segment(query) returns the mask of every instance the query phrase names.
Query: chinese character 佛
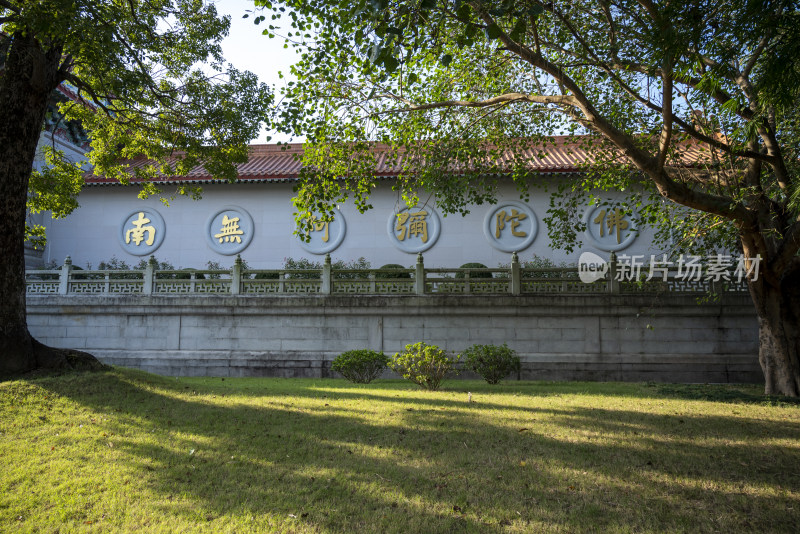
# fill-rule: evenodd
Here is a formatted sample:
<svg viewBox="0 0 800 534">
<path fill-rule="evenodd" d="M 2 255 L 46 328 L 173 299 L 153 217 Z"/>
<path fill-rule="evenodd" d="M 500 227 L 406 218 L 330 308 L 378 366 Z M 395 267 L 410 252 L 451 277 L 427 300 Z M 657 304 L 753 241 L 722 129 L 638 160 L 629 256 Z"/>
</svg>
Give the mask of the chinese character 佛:
<svg viewBox="0 0 800 534">
<path fill-rule="evenodd" d="M 519 212 L 515 209 L 511 209 L 511 216 L 504 209 L 496 214 L 496 228 L 495 237 L 499 239 L 502 232 L 505 228 L 506 222 L 510 223 L 511 234 L 516 237 L 526 237 L 527 233 L 523 231 L 518 231 L 517 227 L 521 224 L 520 221 L 526 219 L 527 215 Z"/>
<path fill-rule="evenodd" d="M 394 230 L 401 233 L 397 237 L 399 241 L 403 241 L 412 235 L 417 236 L 421 236 L 422 242 L 426 243 L 428 239 L 427 216 L 429 212 L 423 211 L 412 213 L 397 213 L 397 224 Z"/>
<path fill-rule="evenodd" d="M 219 243 L 228 242 L 232 242 L 241 243 L 242 241 L 240 236 L 245 233 L 240 228 L 238 224 L 240 219 L 239 217 L 235 217 L 229 218 L 226 214 L 222 220 L 222 227 L 219 233 L 213 236 L 219 240 Z"/>
<path fill-rule="evenodd" d="M 144 216 L 144 212 L 139 212 L 137 220 L 132 221 L 132 224 L 136 227 L 127 230 L 125 236 L 125 241 L 128 245 L 132 240 L 137 247 L 144 239 L 145 232 L 148 236 L 145 242 L 149 247 L 154 242 L 156 230 L 153 226 L 143 226 L 152 221 Z"/>
<path fill-rule="evenodd" d="M 319 221 L 315 215 L 310 218 L 311 231 L 313 232 L 324 231 L 322 239 L 323 242 L 327 243 L 329 239 L 329 222 L 323 221 Z"/>
<path fill-rule="evenodd" d="M 593 219 L 593 223 L 598 223 L 600 227 L 600 237 L 604 237 L 604 219 L 609 231 L 609 236 L 613 230 L 616 232 L 616 238 L 617 244 L 621 244 L 621 231 L 626 229 L 629 227 L 629 223 L 625 219 L 625 214 L 622 209 L 617 208 L 608 212 L 605 209 L 601 210 L 597 217 Z"/>
</svg>

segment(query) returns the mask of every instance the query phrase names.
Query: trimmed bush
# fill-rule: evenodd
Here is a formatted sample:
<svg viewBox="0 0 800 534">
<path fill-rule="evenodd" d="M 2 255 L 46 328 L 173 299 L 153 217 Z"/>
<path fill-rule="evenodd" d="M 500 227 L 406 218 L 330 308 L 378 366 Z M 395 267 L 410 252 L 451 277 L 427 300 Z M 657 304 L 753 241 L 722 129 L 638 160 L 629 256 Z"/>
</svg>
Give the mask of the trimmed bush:
<svg viewBox="0 0 800 534">
<path fill-rule="evenodd" d="M 461 269 L 487 269 L 488 267 L 484 264 L 472 262 L 473 263 L 466 263 L 460 266 Z M 493 273 L 489 272 L 470 272 L 470 279 L 489 278 L 493 278 Z M 465 278 L 465 273 L 458 271 L 460 272 L 456 272 L 455 278 Z"/>
<path fill-rule="evenodd" d="M 389 358 L 381 352 L 371 350 L 363 349 L 361 350 L 353 350 L 342 353 L 333 360 L 331 367 L 332 370 L 340 374 L 352 382 L 357 383 L 369 383 L 380 375 L 387 366 Z"/>
<path fill-rule="evenodd" d="M 411 278 L 411 274 L 408 272 L 376 272 L 376 279 L 406 279 Z M 395 269 L 406 269 L 402 265 L 396 264 L 387 264 L 380 267 L 381 270 L 386 269 L 392 270 Z"/>
<path fill-rule="evenodd" d="M 505 343 L 501 346 L 491 345 L 474 345 L 465 350 L 462 355 L 465 360 L 465 367 L 470 370 L 481 376 L 490 384 L 496 384 L 505 377 L 514 372 L 519 373 L 521 368 L 520 359 L 513 349 L 508 348 Z"/>
<path fill-rule="evenodd" d="M 191 273 L 197 271 L 197 269 L 191 268 L 183 268 L 181 273 L 175 273 L 175 279 L 180 280 L 191 280 Z M 205 279 L 204 274 L 200 273 L 195 273 L 195 279 L 198 280 Z"/>
<path fill-rule="evenodd" d="M 395 354 L 389 362 L 389 367 L 404 378 L 411 381 L 428 390 L 437 390 L 445 376 L 452 371 L 460 356 L 449 357 L 445 351 L 434 345 L 428 345 L 423 342 L 419 343 L 406 345 L 404 352 Z"/>
</svg>

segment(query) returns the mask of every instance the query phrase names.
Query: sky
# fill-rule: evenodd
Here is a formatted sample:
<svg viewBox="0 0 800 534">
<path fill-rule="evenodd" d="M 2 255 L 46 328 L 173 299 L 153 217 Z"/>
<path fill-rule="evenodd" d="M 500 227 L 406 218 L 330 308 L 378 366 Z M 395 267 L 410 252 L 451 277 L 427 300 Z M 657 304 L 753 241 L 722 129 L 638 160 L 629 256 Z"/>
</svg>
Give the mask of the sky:
<svg viewBox="0 0 800 534">
<path fill-rule="evenodd" d="M 287 76 L 290 65 L 298 60 L 298 56 L 292 47 L 284 48 L 284 41 L 279 38 L 271 39 L 261 33 L 270 24 L 269 13 L 264 13 L 268 19 L 259 25 L 253 24 L 254 15 L 244 20 L 242 17 L 248 9 L 253 10 L 253 2 L 249 0 L 214 0 L 220 15 L 231 15 L 231 26 L 229 35 L 222 43 L 225 59 L 239 70 L 248 70 L 258 75 L 259 79 L 273 88 L 277 96 L 280 88 L 291 78 L 280 79 L 277 72 L 281 71 Z M 272 137 L 269 143 L 290 141 L 288 137 L 269 132 Z M 255 143 L 265 143 L 268 132 L 263 131 L 258 139 L 252 141 Z M 302 141 L 302 138 L 293 138 L 294 142 Z"/>
</svg>

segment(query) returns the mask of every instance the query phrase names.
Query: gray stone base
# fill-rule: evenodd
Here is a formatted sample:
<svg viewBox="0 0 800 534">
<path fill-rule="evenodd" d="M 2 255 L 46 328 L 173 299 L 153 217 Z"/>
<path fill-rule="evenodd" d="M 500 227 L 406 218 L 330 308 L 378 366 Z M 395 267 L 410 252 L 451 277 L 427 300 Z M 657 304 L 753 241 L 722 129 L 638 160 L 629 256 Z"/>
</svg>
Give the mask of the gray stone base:
<svg viewBox="0 0 800 534">
<path fill-rule="evenodd" d="M 408 343 L 424 341 L 458 353 L 473 344 L 509 344 L 523 359 L 521 379 L 688 382 L 764 382 L 757 360 L 757 322 L 748 296 L 733 295 L 718 303 L 698 305 L 696 295 L 567 295 L 527 297 L 471 296 L 325 297 L 180 296 L 150 297 L 32 296 L 28 298 L 29 329 L 41 341 L 52 346 L 77 348 L 94 354 L 105 362 L 173 376 L 223 376 L 330 377 L 330 362 L 344 350 L 369 348 L 394 354 Z"/>
</svg>

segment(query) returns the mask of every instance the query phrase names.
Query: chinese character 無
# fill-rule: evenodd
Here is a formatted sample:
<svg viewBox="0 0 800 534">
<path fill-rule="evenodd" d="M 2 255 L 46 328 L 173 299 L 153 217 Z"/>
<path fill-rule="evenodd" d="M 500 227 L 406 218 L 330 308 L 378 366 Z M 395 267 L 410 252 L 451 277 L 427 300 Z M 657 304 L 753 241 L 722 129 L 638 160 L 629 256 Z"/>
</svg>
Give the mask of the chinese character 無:
<svg viewBox="0 0 800 534">
<path fill-rule="evenodd" d="M 142 226 L 152 221 L 144 216 L 144 212 L 138 212 L 138 219 L 131 223 L 136 227 L 126 231 L 125 238 L 126 245 L 132 240 L 137 247 L 144 239 L 145 232 L 147 232 L 148 236 L 145 242 L 148 246 L 152 245 L 154 241 L 156 230 L 153 226 Z"/>
<path fill-rule="evenodd" d="M 412 213 L 398 213 L 395 231 L 399 231 L 401 235 L 397 236 L 399 241 L 403 241 L 412 235 L 417 236 L 421 236 L 422 242 L 426 243 L 428 239 L 428 231 L 426 218 L 429 212 L 423 211 Z"/>
<path fill-rule="evenodd" d="M 214 235 L 214 237 L 219 239 L 219 243 L 228 242 L 232 242 L 241 243 L 242 241 L 240 236 L 245 233 L 240 228 L 238 224 L 240 217 L 235 217 L 229 218 L 226 214 L 222 220 L 222 227 L 219 233 Z"/>
<path fill-rule="evenodd" d="M 517 227 L 520 225 L 520 221 L 526 219 L 527 215 L 519 212 L 515 209 L 511 209 L 511 216 L 504 209 L 496 214 L 496 228 L 495 237 L 499 239 L 501 237 L 501 233 L 505 228 L 506 222 L 509 222 L 512 235 L 516 237 L 526 237 L 527 233 L 523 231 L 517 231 Z"/>
</svg>

